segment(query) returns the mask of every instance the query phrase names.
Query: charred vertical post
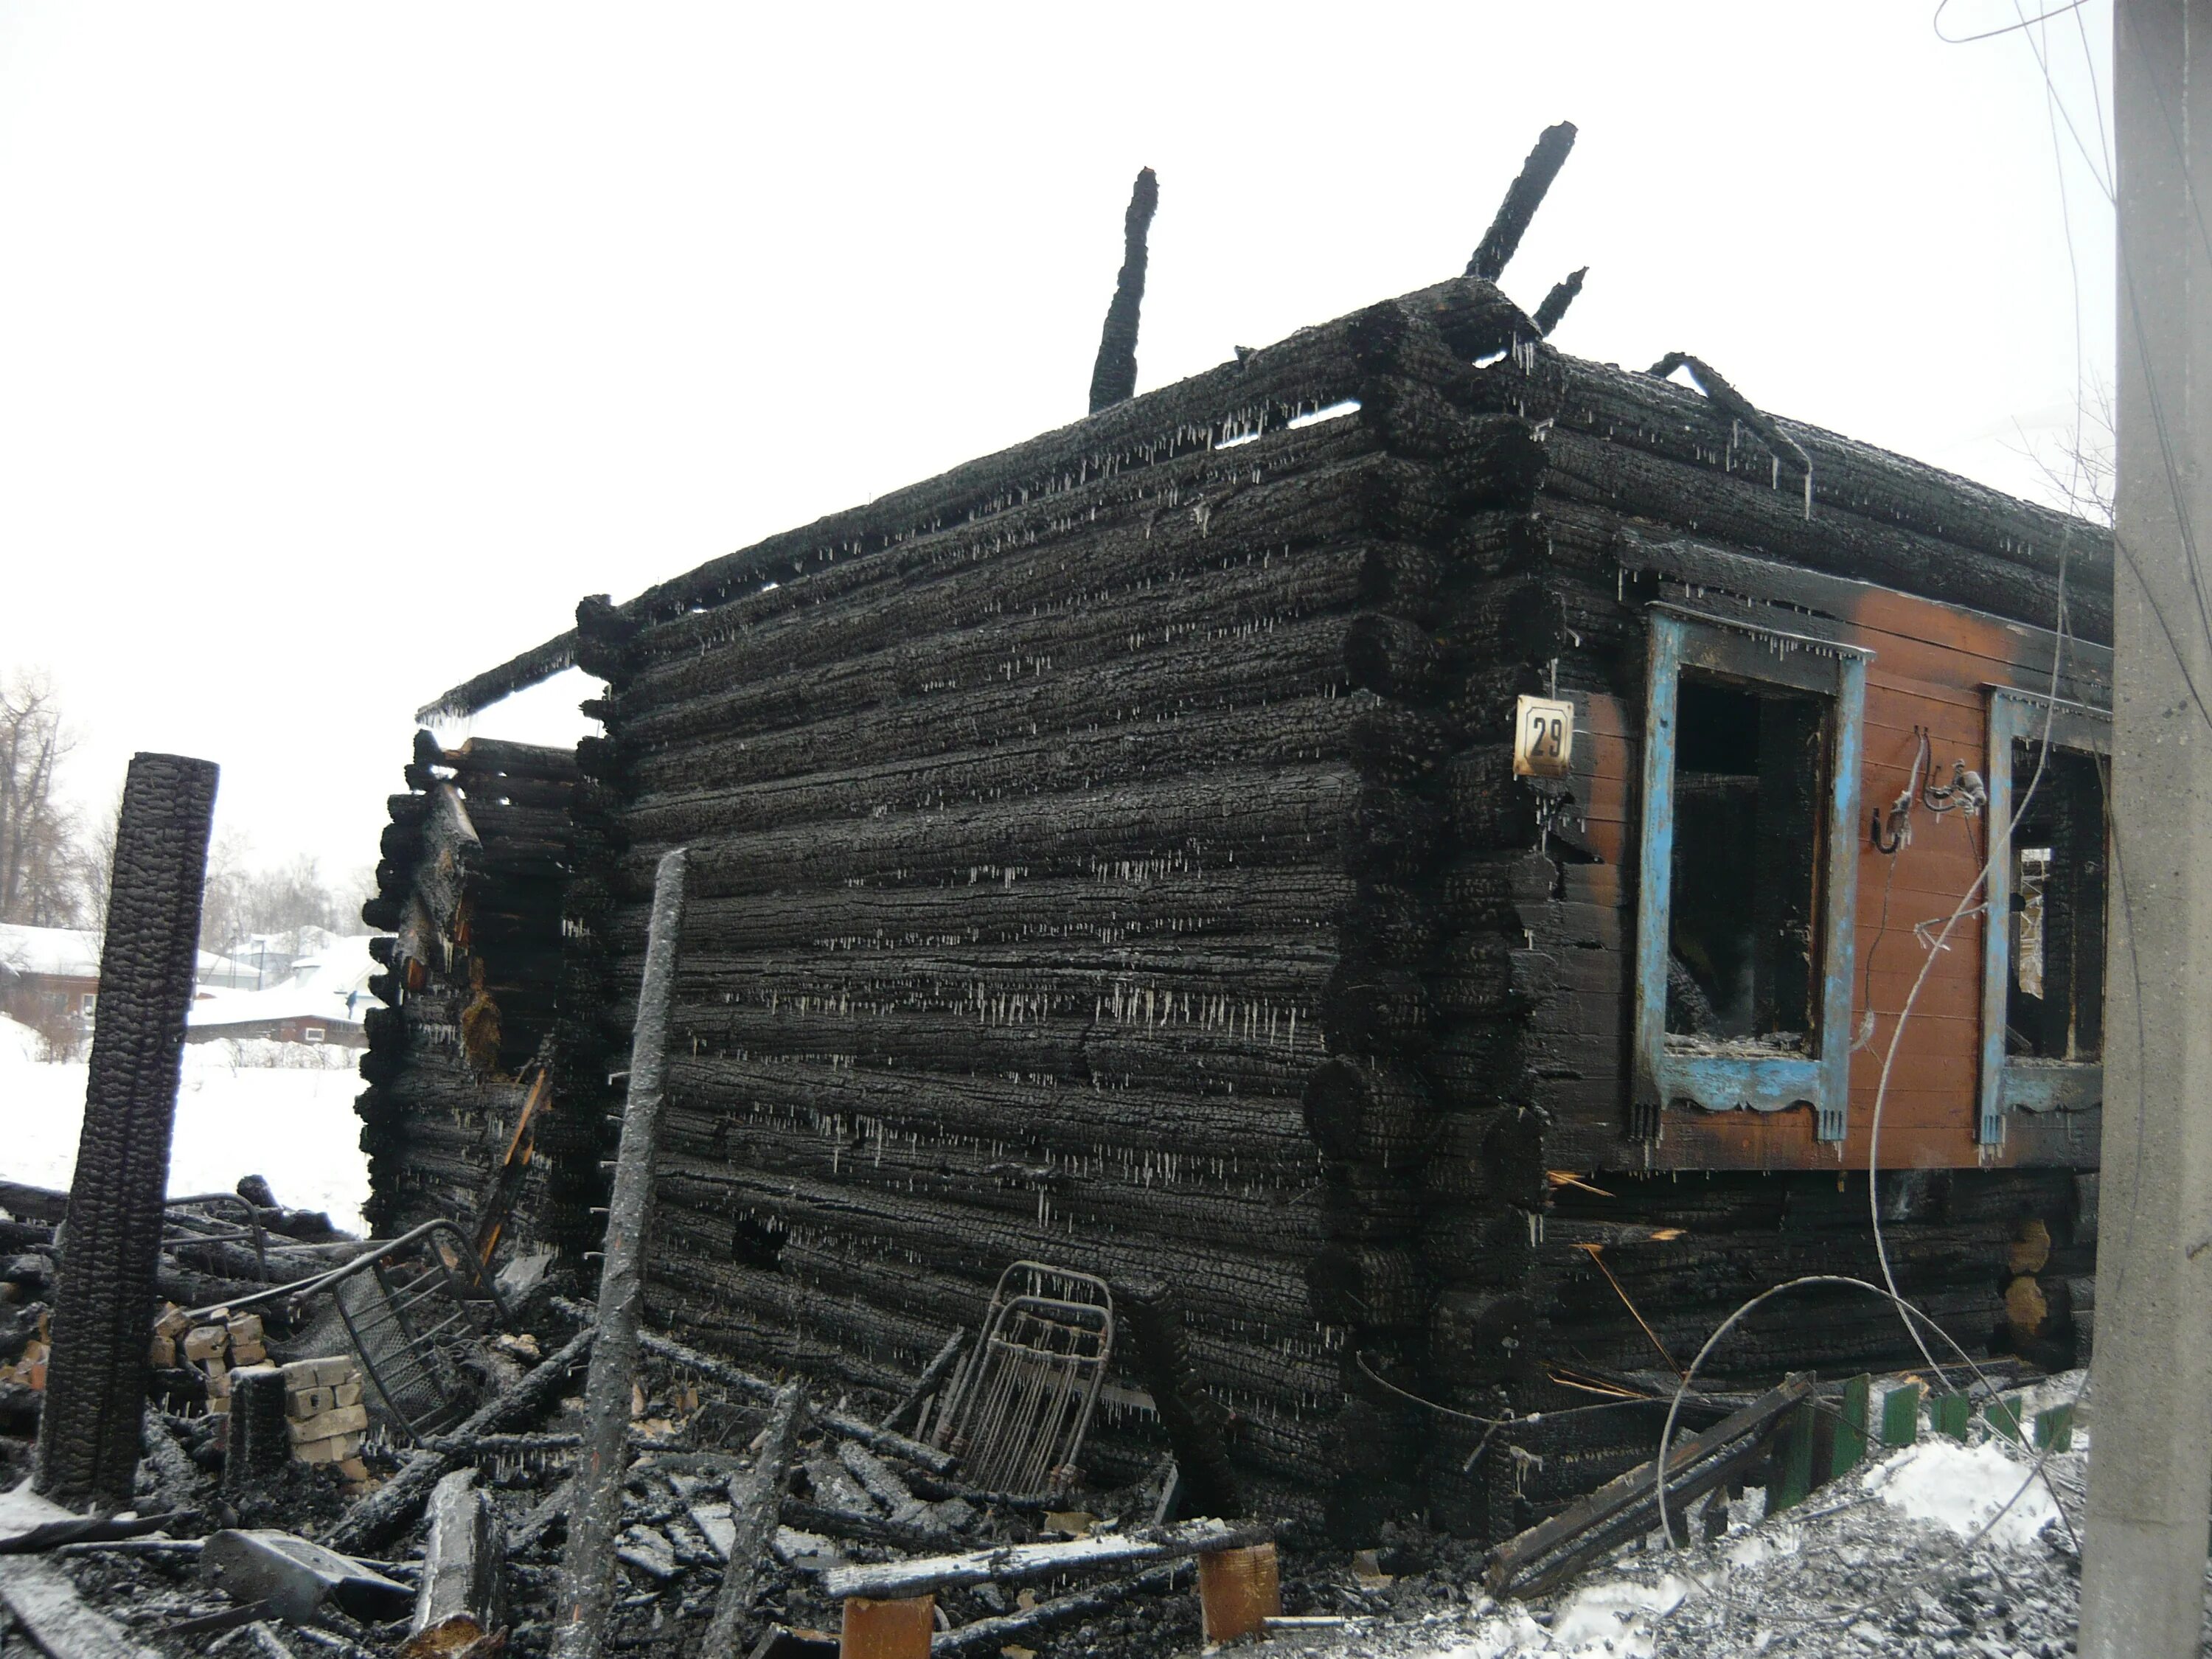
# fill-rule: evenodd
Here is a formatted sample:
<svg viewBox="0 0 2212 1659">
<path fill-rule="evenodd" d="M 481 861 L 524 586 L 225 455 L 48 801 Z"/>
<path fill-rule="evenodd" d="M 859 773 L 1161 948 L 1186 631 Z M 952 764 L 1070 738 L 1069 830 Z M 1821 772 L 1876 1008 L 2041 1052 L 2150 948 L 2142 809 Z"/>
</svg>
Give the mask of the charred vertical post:
<svg viewBox="0 0 2212 1659">
<path fill-rule="evenodd" d="M 1561 122 L 1544 130 L 1501 204 L 1492 223 L 1468 265 L 1465 275 L 1493 283 L 1502 275 L 1573 146 L 1577 131 L 1571 122 Z"/>
<path fill-rule="evenodd" d="M 1138 173 L 1125 218 L 1125 256 L 1104 325 L 1090 392 L 1089 408 L 1092 414 L 1130 398 L 1134 393 L 1137 369 L 1135 352 L 1148 258 L 1147 242 L 1149 227 L 1158 205 L 1158 185 L 1155 173 L 1147 167 Z"/>
<path fill-rule="evenodd" d="M 282 1370 L 240 1370 L 230 1374 L 231 1390 L 223 1477 L 223 1490 L 235 1498 L 266 1493 L 282 1479 L 291 1460 L 287 1379 Z"/>
<path fill-rule="evenodd" d="M 1118 1298 L 1135 1336 L 1137 1364 L 1176 1455 L 1190 1513 L 1212 1516 L 1236 1516 L 1244 1510 L 1241 1487 L 1228 1455 L 1220 1407 L 1204 1391 L 1190 1364 L 1180 1300 L 1165 1281 L 1141 1281 L 1116 1286 Z"/>
<path fill-rule="evenodd" d="M 100 1005 L 53 1321 L 53 1348 L 38 1449 L 35 1487 L 57 1501 L 125 1506 L 131 1498 L 149 1370 L 149 1339 L 180 1058 L 194 981 L 206 855 L 219 769 L 210 762 L 143 752 L 131 761 L 121 807 L 100 969 Z"/>
<path fill-rule="evenodd" d="M 725 1573 L 705 1645 L 706 1659 L 726 1659 L 742 1651 L 769 1544 L 778 1525 L 780 1500 L 809 1413 L 802 1387 L 794 1382 L 780 1390 L 751 1471 L 732 1480 L 730 1489 L 733 1535 Z"/>
<path fill-rule="evenodd" d="M 580 1495 L 564 1557 L 555 1653 L 580 1656 L 595 1654 L 613 1596 L 614 1538 L 619 1528 L 631 1395 L 638 1349 L 644 1274 L 644 1243 L 650 1220 L 654 1158 L 664 1101 L 668 1026 L 684 908 L 686 854 L 680 848 L 663 856 L 657 867 L 644 972 L 633 1040 L 629 1091 L 605 1231 L 596 1339 L 586 1390 L 585 1441 L 578 1464 Z"/>
</svg>

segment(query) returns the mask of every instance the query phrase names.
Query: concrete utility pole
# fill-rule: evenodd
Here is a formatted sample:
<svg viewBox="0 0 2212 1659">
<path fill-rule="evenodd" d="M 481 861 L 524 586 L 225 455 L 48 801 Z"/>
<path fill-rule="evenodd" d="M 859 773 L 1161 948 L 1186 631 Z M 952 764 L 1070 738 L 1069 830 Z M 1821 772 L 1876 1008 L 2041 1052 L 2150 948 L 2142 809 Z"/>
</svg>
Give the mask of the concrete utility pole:
<svg viewBox="0 0 2212 1659">
<path fill-rule="evenodd" d="M 2212 1252 L 2199 1243 L 2212 1236 L 2212 837 L 2203 828 L 2212 805 L 2212 641 L 2198 589 L 2212 590 L 2200 539 L 2212 520 L 2212 261 L 2191 179 L 2212 175 L 2212 0 L 2117 0 L 2114 54 L 2117 119 L 2119 327 L 2113 821 L 2117 885 L 2109 944 L 2094 1432 L 2079 1653 L 2086 1659 L 2194 1659 L 2200 1650 L 2212 1481 Z"/>
</svg>

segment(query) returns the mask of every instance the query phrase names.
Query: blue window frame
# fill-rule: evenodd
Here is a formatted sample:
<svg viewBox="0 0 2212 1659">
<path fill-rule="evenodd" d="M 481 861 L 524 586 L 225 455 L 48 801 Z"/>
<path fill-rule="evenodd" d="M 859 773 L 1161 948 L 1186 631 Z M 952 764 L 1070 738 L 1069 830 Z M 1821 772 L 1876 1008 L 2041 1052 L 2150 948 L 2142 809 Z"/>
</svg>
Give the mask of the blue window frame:
<svg viewBox="0 0 2212 1659">
<path fill-rule="evenodd" d="M 1650 607 L 1637 927 L 1633 1131 L 1656 1139 L 1667 1108 L 1685 1105 L 1708 1110 L 1813 1109 L 1819 1140 L 1841 1140 L 1846 1128 L 1866 651 L 1838 643 L 1662 605 Z M 1686 672 L 1700 682 L 1812 698 L 1820 706 L 1820 775 L 1814 786 L 1816 847 L 1811 849 L 1813 924 L 1808 932 L 1806 1001 L 1814 1028 L 1789 1045 L 1753 1038 L 1719 1042 L 1670 1036 L 1667 1029 L 1670 963 L 1673 958 L 1674 885 L 1681 686 Z"/>
<path fill-rule="evenodd" d="M 2015 891 L 2020 854 L 2010 841 L 2017 794 L 2027 786 L 2015 777 L 2015 745 L 2043 743 L 2046 729 L 2054 761 L 2062 754 L 2109 757 L 2112 752 L 2111 714 L 2087 706 L 2009 689 L 1990 689 L 1986 769 L 1988 833 L 1992 837 L 1985 901 L 1981 1047 L 1977 1139 L 1986 1146 L 2002 1143 L 2008 1112 L 2077 1109 L 2102 1103 L 2102 1059 L 2075 1055 L 2014 1056 L 2006 1051 L 2014 979 Z M 2095 848 L 2095 868 L 2063 873 L 2092 882 L 2100 903 L 2092 951 L 2101 957 L 2103 884 L 2107 848 Z M 2094 991 L 2100 1024 L 2103 988 L 2100 977 Z M 2047 774 L 2039 790 L 2054 792 L 2061 786 Z"/>
</svg>

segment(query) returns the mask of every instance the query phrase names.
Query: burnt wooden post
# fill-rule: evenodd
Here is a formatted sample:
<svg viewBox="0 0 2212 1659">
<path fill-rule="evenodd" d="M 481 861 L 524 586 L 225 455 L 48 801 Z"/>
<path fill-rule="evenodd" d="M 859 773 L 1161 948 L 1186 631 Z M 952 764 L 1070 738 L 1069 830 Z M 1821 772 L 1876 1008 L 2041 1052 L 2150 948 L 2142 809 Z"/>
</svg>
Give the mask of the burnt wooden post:
<svg viewBox="0 0 2212 1659">
<path fill-rule="evenodd" d="M 752 1469 L 730 1482 L 733 1535 L 714 1613 L 703 1648 L 708 1659 L 728 1659 L 742 1651 L 770 1543 L 778 1526 L 780 1501 L 809 1412 L 802 1386 L 793 1382 L 780 1390 Z"/>
<path fill-rule="evenodd" d="M 658 866 L 617 1167 L 605 1228 L 597 1330 L 586 1391 L 584 1443 L 578 1465 L 579 1492 L 564 1555 L 554 1649 L 557 1656 L 595 1656 L 614 1595 L 614 1540 L 620 1528 L 631 1397 L 638 1352 L 645 1237 L 650 1222 L 654 1157 L 662 1106 L 669 1021 L 684 906 L 686 853 L 680 848 L 664 855 Z"/>
<path fill-rule="evenodd" d="M 1148 259 L 1147 243 L 1149 226 L 1158 206 L 1158 185 L 1154 172 L 1147 167 L 1138 173 L 1125 217 L 1125 257 L 1104 324 L 1090 392 L 1089 410 L 1093 414 L 1133 397 L 1137 371 L 1135 351 Z"/>
<path fill-rule="evenodd" d="M 52 1322 L 53 1345 L 37 1453 L 35 1489 L 61 1502 L 124 1507 L 131 1500 L 149 1372 L 150 1332 L 181 1051 L 194 983 L 204 880 L 218 770 L 212 762 L 141 752 L 129 764 L 118 829 L 86 1103 L 65 1222 L 65 1243 Z"/>
<path fill-rule="evenodd" d="M 287 1377 L 281 1370 L 262 1369 L 232 1371 L 222 1486 L 227 1493 L 240 1497 L 265 1492 L 283 1477 L 291 1460 Z"/>
</svg>

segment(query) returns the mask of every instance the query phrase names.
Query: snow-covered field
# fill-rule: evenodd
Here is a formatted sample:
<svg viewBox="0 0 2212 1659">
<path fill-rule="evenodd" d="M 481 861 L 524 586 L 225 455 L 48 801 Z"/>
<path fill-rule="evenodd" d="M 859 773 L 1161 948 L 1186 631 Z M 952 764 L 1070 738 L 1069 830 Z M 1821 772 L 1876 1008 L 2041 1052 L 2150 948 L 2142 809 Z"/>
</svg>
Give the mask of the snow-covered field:
<svg viewBox="0 0 2212 1659">
<path fill-rule="evenodd" d="M 265 1176 L 280 1200 L 289 1206 L 327 1210 L 335 1225 L 362 1231 L 360 1208 L 368 1195 L 367 1163 L 357 1145 L 361 1125 L 352 1109 L 361 1088 L 356 1050 L 252 1041 L 194 1043 L 185 1047 L 173 1145 L 169 1189 L 173 1194 L 232 1190 L 241 1176 Z M 38 1039 L 27 1028 L 0 1016 L 0 1177 L 45 1187 L 67 1188 L 76 1158 L 88 1073 L 86 1063 L 39 1060 Z"/>
</svg>

